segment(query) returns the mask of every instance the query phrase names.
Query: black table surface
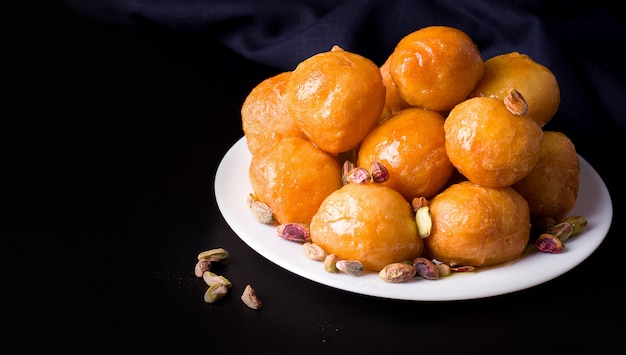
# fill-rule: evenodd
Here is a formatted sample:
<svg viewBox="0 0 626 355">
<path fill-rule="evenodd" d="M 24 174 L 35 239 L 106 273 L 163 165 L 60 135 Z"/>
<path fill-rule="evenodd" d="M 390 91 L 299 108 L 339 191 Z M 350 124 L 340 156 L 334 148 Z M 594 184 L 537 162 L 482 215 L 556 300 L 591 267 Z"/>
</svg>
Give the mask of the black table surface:
<svg viewBox="0 0 626 355">
<path fill-rule="evenodd" d="M 87 18 L 56 2 L 28 2 L 4 13 L 4 37 L 3 112 L 4 217 L 1 226 L 3 263 L 4 341 L 14 340 L 21 350 L 48 349 L 170 351 L 208 353 L 408 353 L 533 353 L 537 351 L 588 351 L 596 353 L 623 348 L 626 291 L 623 284 L 624 227 L 619 226 L 624 209 L 619 205 L 624 132 L 600 116 L 570 121 L 558 115 L 550 125 L 571 135 L 578 151 L 601 175 L 611 194 L 614 211 L 613 222 L 607 237 L 593 254 L 570 271 L 550 281 L 518 292 L 479 299 L 450 302 L 402 301 L 361 295 L 324 286 L 281 268 L 254 251 L 235 234 L 220 213 L 215 199 L 214 180 L 217 167 L 227 150 L 243 135 L 239 110 L 247 94 L 260 81 L 283 70 L 245 58 L 215 38 L 183 34 L 156 26 L 119 27 Z M 212 305 L 202 301 L 206 286 L 193 272 L 198 252 L 215 247 L 227 248 L 231 256 L 216 270 L 234 284 L 228 295 Z M 246 284 L 253 284 L 264 305 L 260 312 L 249 309 L 238 298 Z M 614 44 L 614 56 L 624 55 L 624 23 L 617 20 Z M 597 101 L 599 116 L 603 107 L 624 107 L 624 90 L 607 102 Z M 610 72 L 597 75 L 614 77 L 624 89 L 624 67 L 613 65 Z"/>
</svg>

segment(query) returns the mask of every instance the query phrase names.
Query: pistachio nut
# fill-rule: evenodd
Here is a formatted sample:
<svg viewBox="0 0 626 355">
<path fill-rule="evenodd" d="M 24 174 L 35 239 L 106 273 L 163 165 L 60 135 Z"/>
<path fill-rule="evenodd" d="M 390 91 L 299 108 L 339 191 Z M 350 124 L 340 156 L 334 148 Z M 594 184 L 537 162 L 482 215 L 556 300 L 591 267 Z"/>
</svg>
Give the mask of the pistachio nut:
<svg viewBox="0 0 626 355">
<path fill-rule="evenodd" d="M 506 109 L 512 114 L 516 116 L 523 116 L 527 115 L 528 111 L 528 105 L 526 101 L 520 92 L 515 89 L 511 89 L 507 95 L 503 99 Z"/>
<path fill-rule="evenodd" d="M 370 172 L 366 169 L 362 167 L 356 167 L 349 171 L 347 177 L 347 181 L 348 181 L 352 183 L 361 184 L 368 183 L 372 181 L 372 178 Z"/>
<path fill-rule="evenodd" d="M 376 182 L 381 183 L 387 181 L 389 178 L 389 173 L 387 169 L 384 165 L 377 161 L 372 161 L 370 168 L 370 173 L 373 181 Z"/>
<path fill-rule="evenodd" d="M 216 284 L 211 285 L 206 291 L 204 295 L 204 301 L 208 303 L 213 303 L 220 299 L 226 295 L 228 291 L 228 289 L 225 285 L 220 283 L 216 283 Z"/>
<path fill-rule="evenodd" d="M 255 201 L 249 206 L 256 220 L 264 224 L 270 224 L 275 221 L 274 217 L 273 212 L 270 207 L 266 204 L 260 201 Z"/>
<path fill-rule="evenodd" d="M 339 271 L 336 265 L 338 258 L 336 255 L 331 253 L 326 256 L 324 260 L 324 270 L 327 272 L 331 273 L 335 273 Z"/>
<path fill-rule="evenodd" d="M 223 248 L 216 248 L 208 250 L 202 252 L 198 254 L 198 260 L 208 260 L 209 262 L 220 261 L 226 259 L 229 255 L 228 251 Z"/>
<path fill-rule="evenodd" d="M 423 257 L 418 257 L 413 260 L 413 265 L 419 275 L 426 279 L 433 280 L 440 278 L 439 271 L 435 263 L 428 259 Z"/>
<path fill-rule="evenodd" d="M 549 253 L 553 254 L 555 253 L 559 253 L 563 251 L 564 246 L 561 240 L 557 237 L 551 234 L 544 233 L 539 236 L 535 242 L 535 245 L 538 250 L 545 253 Z"/>
<path fill-rule="evenodd" d="M 412 278 L 416 275 L 416 268 L 412 264 L 401 262 L 396 263 L 388 264 L 379 271 L 379 277 L 384 281 L 394 283 L 399 283 L 404 282 Z"/>
<path fill-rule="evenodd" d="M 303 243 L 310 241 L 310 228 L 308 224 L 298 223 L 287 223 L 279 225 L 276 229 L 277 235 L 285 239 L 296 242 Z"/>
<path fill-rule="evenodd" d="M 469 265 L 464 265 L 460 266 L 450 267 L 450 270 L 453 272 L 471 272 L 475 271 L 476 267 Z"/>
<path fill-rule="evenodd" d="M 417 209 L 415 217 L 416 222 L 419 236 L 422 238 L 426 238 L 430 235 L 432 227 L 432 218 L 429 206 L 422 206 Z"/>
<path fill-rule="evenodd" d="M 255 290 L 248 284 L 245 288 L 240 298 L 243 302 L 247 306 L 252 309 L 258 310 L 262 307 L 262 303 L 258 297 Z"/>
<path fill-rule="evenodd" d="M 562 242 L 566 241 L 573 233 L 574 227 L 572 223 L 566 222 L 562 222 L 548 228 L 545 233 L 550 234 L 558 238 Z"/>
<path fill-rule="evenodd" d="M 361 276 L 364 272 L 364 265 L 360 261 L 356 260 L 340 260 L 335 263 L 337 269 L 342 272 L 355 276 Z"/>
<path fill-rule="evenodd" d="M 414 197 L 411 203 L 414 212 L 417 212 L 418 209 L 424 206 L 428 206 L 429 202 L 428 201 L 425 197 Z"/>
<path fill-rule="evenodd" d="M 438 263 L 440 264 L 435 264 L 438 271 L 440 277 L 445 277 L 451 275 L 452 271 L 450 266 L 448 264 L 442 263 Z"/>
<path fill-rule="evenodd" d="M 312 260 L 321 261 L 325 260 L 326 256 L 326 252 L 318 245 L 314 243 L 310 242 L 305 242 L 303 245 L 303 251 L 306 256 Z"/>
<path fill-rule="evenodd" d="M 582 216 L 576 216 L 570 216 L 566 218 L 563 222 L 569 223 L 573 225 L 572 235 L 575 235 L 579 233 L 587 227 L 588 222 L 586 218 Z"/>
<path fill-rule="evenodd" d="M 207 285 L 212 286 L 216 284 L 222 284 L 229 288 L 232 286 L 232 283 L 226 278 L 220 275 L 218 275 L 210 271 L 205 271 L 202 276 L 203 279 Z"/>
<path fill-rule="evenodd" d="M 352 169 L 354 169 L 355 166 L 353 162 L 349 160 L 345 160 L 342 167 L 342 184 L 345 185 L 350 182 L 348 179 L 349 174 Z"/>
<path fill-rule="evenodd" d="M 211 263 L 209 260 L 205 259 L 200 259 L 202 260 L 198 260 L 195 266 L 194 272 L 197 277 L 202 277 L 204 272 L 210 270 L 210 267 Z"/>
</svg>

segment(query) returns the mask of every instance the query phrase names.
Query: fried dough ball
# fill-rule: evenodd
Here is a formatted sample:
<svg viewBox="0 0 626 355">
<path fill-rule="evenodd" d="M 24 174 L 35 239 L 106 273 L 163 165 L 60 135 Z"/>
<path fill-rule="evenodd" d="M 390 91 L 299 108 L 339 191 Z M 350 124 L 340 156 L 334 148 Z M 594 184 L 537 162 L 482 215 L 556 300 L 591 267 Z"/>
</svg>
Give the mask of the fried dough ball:
<svg viewBox="0 0 626 355">
<path fill-rule="evenodd" d="M 411 105 L 442 112 L 450 110 L 457 104 L 466 99 L 483 76 L 484 64 L 480 51 L 472 39 L 464 32 L 456 28 L 444 26 L 432 26 L 422 28 L 407 35 L 400 40 L 390 56 L 390 73 L 404 100 Z"/>
<path fill-rule="evenodd" d="M 310 223 L 311 218 L 317 211 L 321 203 L 328 195 L 342 186 L 341 177 L 342 171 L 337 161 L 327 153 L 320 150 L 309 141 L 299 137 L 287 137 L 279 141 L 269 153 L 252 156 L 249 168 L 249 176 L 252 189 L 257 198 L 269 206 L 278 223 Z"/>
<path fill-rule="evenodd" d="M 291 72 L 283 72 L 264 80 L 252 89 L 244 101 L 241 110 L 242 128 L 247 140 L 248 149 L 252 155 L 261 154 L 271 149 L 276 142 L 285 137 L 299 137 L 306 138 L 306 135 L 301 131 L 296 122 L 288 112 L 284 99 L 284 95 L 288 80 L 291 76 Z"/>
<path fill-rule="evenodd" d="M 293 72 L 286 89 L 286 99 L 288 110 L 299 126 L 311 141 L 322 150 L 332 154 L 336 154 L 354 149 L 376 123 L 382 112 L 385 98 L 385 89 L 379 67 L 372 61 L 360 55 L 347 51 L 335 46 L 331 51 L 319 53 L 300 62 Z"/>
<path fill-rule="evenodd" d="M 527 116 L 514 114 L 509 111 L 501 99 L 485 97 L 475 97 L 464 101 L 453 108 L 450 112 L 444 124 L 445 134 L 445 144 L 448 156 L 453 165 L 469 180 L 480 185 L 492 187 L 498 187 L 509 186 L 525 177 L 534 167 L 539 159 L 539 153 L 543 136 L 543 130 Z"/>
<path fill-rule="evenodd" d="M 444 118 L 439 112 L 418 108 L 408 108 L 394 113 L 385 121 L 376 126 L 364 139 L 359 148 L 357 156 L 357 166 L 369 168 L 374 160 L 386 167 L 389 173 L 389 179 L 382 184 L 393 188 L 402 194 L 408 202 L 415 197 L 423 197 L 430 198 L 440 191 L 452 175 L 454 168 L 447 155 L 445 145 Z"/>
<path fill-rule="evenodd" d="M 530 225 L 529 208 L 526 200 L 511 187 L 493 188 L 477 185 L 469 181 L 465 181 L 450 186 L 430 201 L 430 208 L 433 224 L 430 236 L 424 239 L 426 255 L 453 266 L 468 266 L 483 267 L 497 264 L 516 259 L 522 255 L 530 239 Z"/>
<path fill-rule="evenodd" d="M 490 58 L 484 62 L 484 76 L 471 93 L 470 97 L 482 96 L 504 98 L 511 89 L 515 89 L 520 92 L 528 104 L 529 116 L 542 128 L 556 113 L 560 104 L 560 89 L 555 75 L 546 67 L 533 60 L 530 56 L 515 51 Z"/>
<path fill-rule="evenodd" d="M 311 237 L 313 242 L 321 246 L 326 252 L 335 254 L 339 259 L 358 260 L 363 264 L 366 270 L 379 271 L 387 264 L 412 260 L 422 254 L 424 246 L 423 241 L 418 235 L 415 217 L 410 204 L 395 190 L 377 183 L 370 182 L 364 184 L 348 183 L 328 196 L 323 202 L 318 211 L 313 217 L 310 226 Z"/>
<path fill-rule="evenodd" d="M 390 63 L 389 56 L 384 63 L 380 68 L 380 70 L 386 91 L 384 108 L 379 121 L 380 122 L 386 119 L 393 113 L 400 110 L 411 107 L 402 97 L 399 91 L 397 86 L 393 80 L 389 71 Z"/>
<path fill-rule="evenodd" d="M 511 186 L 526 199 L 529 205 L 532 221 L 537 221 L 549 217 L 558 223 L 565 218 L 575 205 L 578 194 L 580 169 L 578 156 L 574 144 L 564 133 L 553 131 L 544 131 L 544 136 L 538 163 L 525 178 Z"/>
</svg>

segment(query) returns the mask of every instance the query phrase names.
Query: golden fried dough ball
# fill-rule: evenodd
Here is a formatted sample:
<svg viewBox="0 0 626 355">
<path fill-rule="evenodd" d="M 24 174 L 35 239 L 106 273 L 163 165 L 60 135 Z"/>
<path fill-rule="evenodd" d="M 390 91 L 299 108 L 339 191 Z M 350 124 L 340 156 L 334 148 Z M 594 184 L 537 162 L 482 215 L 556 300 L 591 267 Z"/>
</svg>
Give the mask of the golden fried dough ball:
<svg viewBox="0 0 626 355">
<path fill-rule="evenodd" d="M 300 62 L 293 72 L 286 89 L 286 100 L 288 109 L 302 130 L 314 144 L 324 151 L 335 155 L 355 148 L 376 123 L 382 112 L 385 98 L 385 89 L 380 71 L 377 65 L 369 59 L 335 46 L 331 51 L 319 53 Z"/>
<path fill-rule="evenodd" d="M 402 97 L 396 85 L 393 80 L 389 71 L 390 63 L 389 56 L 384 63 L 380 68 L 380 70 L 386 91 L 384 108 L 380 118 L 379 122 L 385 119 L 394 112 L 403 109 L 411 107 Z"/>
<path fill-rule="evenodd" d="M 410 204 L 396 191 L 381 184 L 371 182 L 363 184 L 348 183 L 328 196 L 323 202 L 318 211 L 313 217 L 310 226 L 311 237 L 313 242 L 319 245 L 328 253 L 333 253 L 340 259 L 359 260 L 367 270 L 379 271 L 386 265 L 391 263 L 412 260 L 422 254 L 424 245 L 417 232 L 415 217 Z"/>
<path fill-rule="evenodd" d="M 526 200 L 511 187 L 493 188 L 481 186 L 468 181 L 464 181 L 450 186 L 430 201 L 430 208 L 433 224 L 430 236 L 424 239 L 426 255 L 453 266 L 470 266 L 481 267 L 494 265 L 515 259 L 522 255 L 530 238 L 530 225 L 529 208 Z"/>
<path fill-rule="evenodd" d="M 484 62 L 484 76 L 471 93 L 470 97 L 482 96 L 504 98 L 512 88 L 520 92 L 528 104 L 529 116 L 541 127 L 551 120 L 557 111 L 560 104 L 560 89 L 555 75 L 546 67 L 533 60 L 530 56 L 515 51 L 490 58 Z"/>
<path fill-rule="evenodd" d="M 407 35 L 400 40 L 390 56 L 390 73 L 404 100 L 411 105 L 442 112 L 447 111 L 466 98 L 483 76 L 483 60 L 481 54 L 473 40 L 464 32 L 455 28 L 444 26 L 431 26 L 422 28 Z"/>
<path fill-rule="evenodd" d="M 445 134 L 445 144 L 448 156 L 453 165 L 469 180 L 480 185 L 494 187 L 508 186 L 520 180 L 530 172 L 539 159 L 539 153 L 543 136 L 543 130 L 527 116 L 514 114 L 508 110 L 502 99 L 483 97 L 475 97 L 464 101 L 453 108 L 450 112 L 444 124 Z"/>
<path fill-rule="evenodd" d="M 564 133 L 553 131 L 545 131 L 537 165 L 532 169 L 528 175 L 512 186 L 517 191 L 527 200 L 530 210 L 532 221 L 550 218 L 558 223 L 565 218 L 575 205 L 578 194 L 580 169 L 578 156 L 574 144 Z"/>
<path fill-rule="evenodd" d="M 289 114 L 284 99 L 284 95 L 288 80 L 291 76 L 291 72 L 283 72 L 264 80 L 252 89 L 244 101 L 241 110 L 242 128 L 247 141 L 248 148 L 252 155 L 263 153 L 267 151 L 282 138 L 287 137 L 299 137 L 306 138 L 306 135 L 301 131 L 296 122 Z"/>
<path fill-rule="evenodd" d="M 369 168 L 374 160 L 386 167 L 389 173 L 389 179 L 382 184 L 393 188 L 402 194 L 408 202 L 415 197 L 423 197 L 430 198 L 440 191 L 452 175 L 454 168 L 450 161 L 446 152 L 445 142 L 444 119 L 439 112 L 419 108 L 408 108 L 394 113 L 386 120 L 374 128 L 364 139 L 359 148 L 357 156 L 357 166 Z"/>
<path fill-rule="evenodd" d="M 335 158 L 317 148 L 308 140 L 298 137 L 287 137 L 280 140 L 267 154 L 253 155 L 249 168 L 249 175 L 251 186 L 256 197 L 270 207 L 276 220 L 280 223 L 310 223 L 311 218 L 317 211 L 321 203 L 328 195 L 342 186 L 341 178 L 342 170 Z"/>
</svg>

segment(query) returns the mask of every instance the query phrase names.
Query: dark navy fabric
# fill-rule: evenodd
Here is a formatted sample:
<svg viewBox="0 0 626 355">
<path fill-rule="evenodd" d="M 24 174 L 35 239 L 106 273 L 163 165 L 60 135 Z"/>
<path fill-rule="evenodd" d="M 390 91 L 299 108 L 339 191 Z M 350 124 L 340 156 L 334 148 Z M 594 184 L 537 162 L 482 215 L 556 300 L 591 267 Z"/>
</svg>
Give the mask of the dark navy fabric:
<svg viewBox="0 0 626 355">
<path fill-rule="evenodd" d="M 475 40 L 486 58 L 505 52 L 519 50 L 548 65 L 557 60 L 552 58 L 562 49 L 570 49 L 591 40 L 603 42 L 611 40 L 610 33 L 608 38 L 584 38 L 585 25 L 597 33 L 612 29 L 618 20 L 617 13 L 598 2 L 542 1 L 502 1 L 492 0 L 470 1 L 442 0 L 347 0 L 343 1 L 323 0 L 238 0 L 63 0 L 72 8 L 88 16 L 112 23 L 135 25 L 152 23 L 179 31 L 215 34 L 229 47 L 252 60 L 283 69 L 291 69 L 301 60 L 315 53 L 329 49 L 335 44 L 370 57 L 380 63 L 401 37 L 419 28 L 431 25 L 447 25 L 462 29 Z"/>
<path fill-rule="evenodd" d="M 572 127 L 574 122 L 585 128 L 569 135 L 588 134 L 596 129 L 626 132 L 626 119 L 622 119 L 626 99 L 626 71 L 620 61 L 626 47 L 626 27 L 623 13 L 604 1 L 583 2 L 561 1 L 503 1 L 491 0 L 469 1 L 443 0 L 312 0 L 238 0 L 64 0 L 68 6 L 87 17 L 122 26 L 153 26 L 177 32 L 216 38 L 228 47 L 249 60 L 282 70 L 292 70 L 302 60 L 316 53 L 328 50 L 335 44 L 382 64 L 402 37 L 422 27 L 433 25 L 453 26 L 465 31 L 477 44 L 484 58 L 512 51 L 525 53 L 554 72 L 561 86 L 562 103 L 557 116 Z"/>
</svg>

